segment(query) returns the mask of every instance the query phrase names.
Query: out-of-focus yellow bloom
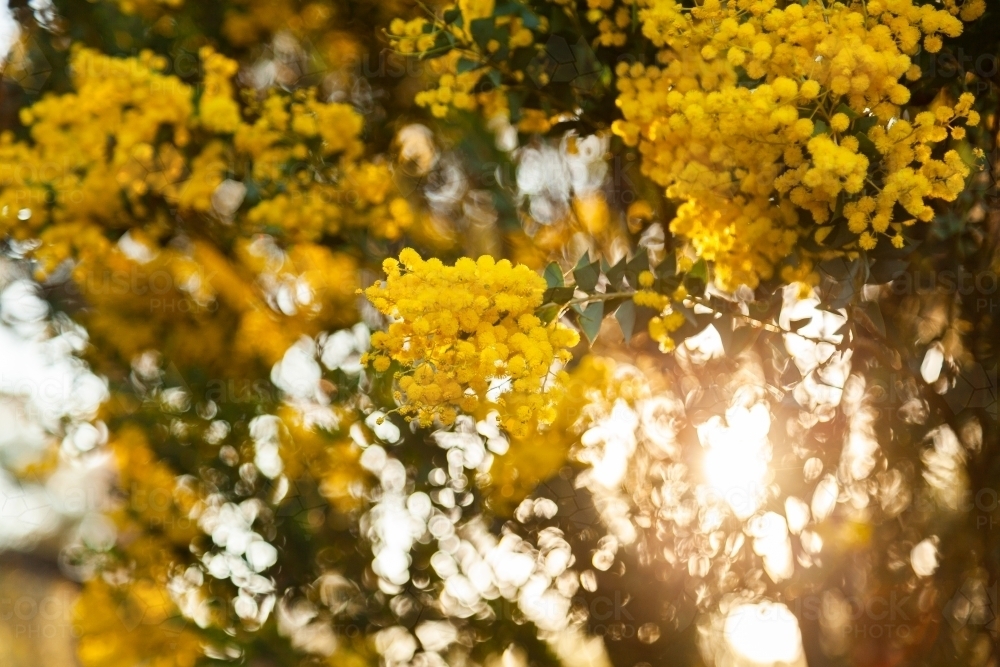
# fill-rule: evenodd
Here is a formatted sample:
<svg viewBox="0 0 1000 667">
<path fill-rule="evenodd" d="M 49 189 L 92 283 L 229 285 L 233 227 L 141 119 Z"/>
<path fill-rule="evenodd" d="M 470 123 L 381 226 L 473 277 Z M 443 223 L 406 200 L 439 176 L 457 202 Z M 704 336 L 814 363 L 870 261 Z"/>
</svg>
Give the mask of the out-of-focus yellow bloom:
<svg viewBox="0 0 1000 667">
<path fill-rule="evenodd" d="M 617 372 L 619 368 L 612 359 L 587 354 L 553 391 L 553 420 L 547 424 L 540 424 L 535 418 L 525 428 L 511 434 L 510 447 L 506 454 L 496 457 L 490 471 L 492 492 L 491 503 L 500 513 L 507 513 L 540 483 L 554 476 L 569 461 L 573 447 L 577 444 L 582 433 L 609 412 L 619 399 L 632 406 L 643 391 L 648 391 L 648 384 L 642 376 Z M 530 400 L 526 396 L 512 397 L 507 400 L 507 409 L 516 409 Z M 484 418 L 492 406 L 484 406 L 481 411 Z"/>
</svg>

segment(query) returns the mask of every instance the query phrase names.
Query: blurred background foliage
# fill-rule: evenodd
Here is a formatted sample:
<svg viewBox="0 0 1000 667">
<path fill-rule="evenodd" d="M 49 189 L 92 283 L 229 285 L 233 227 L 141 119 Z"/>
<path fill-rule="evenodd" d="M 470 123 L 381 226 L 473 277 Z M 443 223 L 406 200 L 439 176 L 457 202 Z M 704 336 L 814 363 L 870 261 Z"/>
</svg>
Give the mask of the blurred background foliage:
<svg viewBox="0 0 1000 667">
<path fill-rule="evenodd" d="M 718 3 L 460 2 L 456 7 L 397 1 L 34 0 L 9 6 L 18 30 L 4 65 L 0 102 L 0 314 L 1 500 L 0 659 L 5 665 L 66 665 L 70 650 L 83 667 L 328 664 L 333 665 L 865 665 L 996 664 L 1000 451 L 997 429 L 998 195 L 995 187 L 1000 49 L 994 5 L 938 50 L 913 48 L 922 76 L 909 81 L 899 120 L 973 92 L 980 123 L 941 142 L 971 166 L 954 200 L 935 199 L 929 220 L 905 228 L 906 244 L 863 248 L 840 206 L 820 239 L 802 209 L 795 249 L 750 286 L 719 285 L 722 270 L 673 224 L 682 201 L 644 161 L 656 154 L 623 131 L 619 92 L 635 64 L 671 66 L 638 15 L 646 7 L 718 8 Z M 382 277 L 381 263 L 408 246 L 444 262 L 490 254 L 544 272 L 548 287 L 540 314 L 581 330 L 553 424 L 517 434 L 496 427 L 497 397 L 451 423 L 421 427 L 399 418 L 395 378 L 362 365 L 371 334 L 389 321 L 356 292 Z M 656 333 L 660 296 L 685 315 L 666 337 Z M 746 69 L 729 68 L 741 87 L 754 87 Z"/>
</svg>

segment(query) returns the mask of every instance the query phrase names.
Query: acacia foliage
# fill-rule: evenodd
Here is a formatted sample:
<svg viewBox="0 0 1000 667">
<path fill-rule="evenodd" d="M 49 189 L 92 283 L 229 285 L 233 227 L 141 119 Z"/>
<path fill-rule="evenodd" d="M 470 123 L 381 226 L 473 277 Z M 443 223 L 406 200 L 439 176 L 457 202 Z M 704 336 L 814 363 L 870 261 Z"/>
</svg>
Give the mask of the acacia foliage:
<svg viewBox="0 0 1000 667">
<path fill-rule="evenodd" d="M 695 663 L 712 657 L 715 618 L 741 601 L 779 600 L 797 612 L 809 663 L 987 663 L 997 574 L 996 431 L 996 74 L 997 43 L 982 3 L 858 2 L 464 2 L 448 7 L 365 2 L 64 2 L 50 14 L 18 9 L 25 33 L 5 67 L 3 123 L 0 213 L 6 253 L 39 285 L 55 311 L 83 325 L 90 339 L 84 357 L 110 384 L 101 415 L 118 473 L 114 545 L 70 544 L 65 559 L 87 575 L 77 610 L 83 665 L 192 665 L 225 662 L 365 664 L 442 660 L 483 664 L 525 653 L 532 664 L 574 660 L 559 637 L 597 635 L 612 665 Z M 759 448 L 768 470 L 735 504 L 704 479 L 703 460 L 727 430 Z M 814 606 L 900 599 L 906 635 L 870 615 L 836 628 Z M 789 563 L 768 560 L 763 519 L 785 524 Z M 911 551 L 933 543 L 939 565 L 931 577 L 917 570 Z M 289 382 L 282 368 L 315 372 L 304 385 Z M 799 502 L 812 522 L 792 527 Z"/>
</svg>

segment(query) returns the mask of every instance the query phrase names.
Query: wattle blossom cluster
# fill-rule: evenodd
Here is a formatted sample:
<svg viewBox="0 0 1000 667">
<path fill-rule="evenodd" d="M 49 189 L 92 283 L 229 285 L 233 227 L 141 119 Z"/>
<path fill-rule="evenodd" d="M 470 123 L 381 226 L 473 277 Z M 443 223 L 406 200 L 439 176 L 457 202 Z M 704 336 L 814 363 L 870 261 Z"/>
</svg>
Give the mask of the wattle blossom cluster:
<svg viewBox="0 0 1000 667">
<path fill-rule="evenodd" d="M 131 214 L 128 204 L 133 202 L 142 213 L 142 199 L 148 194 L 176 199 L 180 194 L 185 161 L 178 151 L 190 141 L 189 121 L 195 113 L 192 89 L 177 78 L 161 73 L 167 61 L 147 51 L 132 59 L 109 58 L 91 50 L 79 49 L 73 54 L 71 65 L 76 92 L 45 97 L 31 107 L 21 110 L 21 122 L 30 130 L 31 142 L 15 142 L 11 132 L 0 137 L 0 162 L 8 166 L 0 177 L 0 232 L 24 240 L 39 238 L 44 242 L 36 255 L 47 273 L 75 250 L 82 257 L 105 253 L 109 244 L 102 232 L 102 227 L 121 227 Z M 172 135 L 171 149 L 156 160 L 153 145 L 159 133 Z M 154 163 L 160 168 L 144 169 Z"/>
<path fill-rule="evenodd" d="M 461 16 L 461 25 L 434 17 L 409 20 L 395 19 L 388 28 L 388 35 L 394 48 L 401 54 L 426 55 L 431 56 L 431 71 L 437 78 L 436 86 L 417 94 L 415 100 L 418 105 L 428 107 L 435 116 L 444 117 L 450 109 L 469 111 L 480 110 L 487 119 L 507 112 L 506 86 L 480 85 L 491 70 L 486 64 L 495 64 L 517 49 L 525 50 L 536 45 L 537 33 L 547 33 L 547 20 L 542 16 L 529 27 L 521 16 L 509 14 L 495 15 L 495 0 L 460 0 L 459 4 L 446 7 L 444 14 L 448 16 Z M 506 74 L 517 84 L 532 81 L 524 67 L 512 66 L 505 69 Z M 488 21 L 492 24 L 488 30 L 472 29 L 473 22 Z M 547 75 L 542 74 L 538 83 L 545 84 Z M 442 43 L 449 44 L 449 48 L 442 48 Z"/>
<path fill-rule="evenodd" d="M 372 351 L 364 360 L 378 372 L 389 371 L 394 361 L 399 367 L 397 400 L 403 403 L 399 410 L 408 419 L 416 419 L 423 425 L 430 425 L 436 418 L 445 424 L 453 423 L 459 410 L 470 414 L 486 401 L 518 406 L 505 415 L 503 426 L 513 433 L 521 433 L 532 419 L 543 425 L 555 420 L 553 402 L 548 390 L 564 374 L 553 371 L 556 364 L 568 362 L 579 337 L 576 331 L 558 323 L 544 324 L 534 313 L 541 304 L 546 282 L 529 268 L 485 255 L 476 260 L 464 257 L 451 267 L 434 258 L 425 261 L 412 249 L 404 249 L 398 259 L 385 260 L 386 282 L 377 282 L 364 293 L 376 308 L 393 319 L 387 330 L 372 335 Z"/>
<path fill-rule="evenodd" d="M 311 88 L 291 94 L 275 91 L 245 107 L 238 102 L 235 81 L 238 63 L 206 47 L 199 52 L 205 71 L 202 92 L 165 72 L 166 60 L 147 51 L 135 58 L 117 59 L 81 47 L 74 52 L 71 63 L 75 92 L 49 96 L 21 111 L 21 120 L 30 130 L 31 142 L 16 142 L 9 132 L 0 137 L 0 157 L 7 167 L 0 171 L 0 233 L 44 242 L 35 255 L 44 276 L 69 257 L 81 261 L 107 253 L 120 233 L 140 221 L 155 239 L 166 206 L 188 219 L 212 220 L 221 217 L 250 232 L 268 232 L 296 242 L 313 242 L 351 227 L 366 228 L 377 237 L 396 238 L 414 221 L 415 213 L 406 200 L 395 196 L 389 165 L 362 160 L 363 117 L 347 104 L 319 101 Z M 242 192 L 230 205 L 221 205 L 220 187 L 229 177 Z M 239 216 L 248 182 L 252 183 L 258 199 Z M 289 165 L 309 165 L 288 178 Z"/>
<path fill-rule="evenodd" d="M 347 104 L 319 100 L 313 88 L 290 93 L 276 89 L 249 101 L 238 93 L 237 62 L 206 47 L 199 51 L 205 79 L 196 87 L 166 72 L 167 59 L 146 51 L 133 58 L 114 58 L 86 48 L 75 48 L 71 60 L 73 92 L 46 96 L 20 113 L 31 139 L 22 142 L 8 132 L 0 136 L 0 234 L 38 245 L 31 254 L 40 280 L 67 266 L 93 307 L 89 330 L 130 357 L 157 344 L 172 313 L 156 305 L 184 303 L 193 317 L 217 316 L 220 302 L 233 311 L 234 320 L 219 328 L 198 336 L 198 344 L 173 351 L 181 358 L 200 363 L 229 349 L 240 359 L 262 358 L 273 364 L 299 335 L 353 322 L 357 283 L 356 259 L 329 248 L 329 240 L 355 233 L 371 238 L 397 238 L 416 221 L 418 212 L 395 190 L 388 161 L 365 159 L 362 116 Z M 246 238 L 274 238 L 277 245 L 260 256 L 238 250 L 247 244 L 234 243 L 235 257 L 212 252 L 202 237 L 235 232 Z M 298 296 L 281 306 L 264 291 L 292 293 Z M 163 283 L 157 292 L 146 283 L 157 274 Z M 126 287 L 109 287 L 110 275 Z M 176 235 L 177 227 L 194 233 Z M 247 278 L 260 289 L 246 287 Z M 125 327 L 131 336 L 117 335 Z"/>
<path fill-rule="evenodd" d="M 236 2 L 225 2 L 218 6 L 213 25 L 219 29 L 212 41 L 219 40 L 224 51 L 233 52 L 268 43 L 276 37 L 287 44 L 288 37 L 308 45 L 322 63 L 332 71 L 357 67 L 366 50 L 365 40 L 369 38 L 368 31 L 359 28 L 356 15 L 348 22 L 354 8 L 347 2 L 301 2 L 297 0 L 240 0 Z M 176 37 L 178 25 L 189 19 L 187 13 L 200 11 L 199 3 L 188 0 L 100 0 L 116 7 L 122 14 L 139 17 L 157 37 Z M 366 4 L 364 15 L 366 20 L 382 25 L 394 17 L 413 12 L 413 4 L 400 0 Z M 278 76 L 282 85 L 296 84 L 297 75 Z"/>
<path fill-rule="evenodd" d="M 902 81 L 919 79 L 921 72 L 911 59 L 921 47 L 934 53 L 943 39 L 961 34 L 962 22 L 948 10 L 901 0 L 848 3 L 812 1 L 779 7 L 771 0 L 706 1 L 689 10 L 674 0 L 652 0 L 639 12 L 643 35 L 659 48 L 656 66 L 619 64 L 618 104 L 624 118 L 614 123 L 615 133 L 642 151 L 644 172 L 682 203 L 670 229 L 688 240 L 697 255 L 715 263 L 715 282 L 724 290 L 770 278 L 806 233 L 822 239 L 845 212 L 862 248 L 873 248 L 881 235 L 903 245 L 902 227 L 915 219 L 929 220 L 934 214 L 926 198 L 955 199 L 971 169 L 953 151 L 940 155 L 934 148 L 949 137 L 963 138 L 966 126 L 979 123 L 969 94 L 955 103 L 939 99 L 931 111 L 907 108 L 911 93 Z M 982 3 L 969 2 L 955 12 L 968 20 L 983 12 Z M 799 257 L 799 274 L 786 265 L 784 279 L 800 279 L 809 257 Z M 798 211 L 805 210 L 819 227 L 810 229 L 802 225 Z M 897 220 L 892 211 L 898 203 L 911 218 Z"/>
<path fill-rule="evenodd" d="M 657 315 L 651 318 L 647 328 L 651 339 L 657 342 L 661 351 L 669 352 L 675 349 L 677 343 L 670 335 L 679 329 L 685 323 L 685 317 L 681 311 L 672 307 L 672 302 L 682 302 L 688 295 L 686 289 L 680 285 L 670 297 L 652 289 L 656 277 L 649 271 L 643 271 L 638 277 L 640 289 L 633 294 L 633 300 L 636 305 L 651 308 L 657 311 Z"/>
</svg>

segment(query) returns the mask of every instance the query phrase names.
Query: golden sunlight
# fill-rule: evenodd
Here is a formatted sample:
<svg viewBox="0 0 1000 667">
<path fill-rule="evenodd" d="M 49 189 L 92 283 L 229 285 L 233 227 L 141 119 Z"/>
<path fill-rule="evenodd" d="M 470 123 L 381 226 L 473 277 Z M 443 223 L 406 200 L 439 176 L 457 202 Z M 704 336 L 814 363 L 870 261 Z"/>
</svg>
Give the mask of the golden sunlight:
<svg viewBox="0 0 1000 667">
<path fill-rule="evenodd" d="M 733 406 L 726 412 L 725 422 L 717 416 L 710 419 L 698 428 L 699 437 L 706 450 L 704 461 L 704 475 L 713 492 L 721 496 L 738 518 L 745 520 L 755 513 L 763 503 L 768 474 L 768 464 L 771 458 L 771 446 L 767 438 L 770 427 L 770 415 L 765 403 L 756 403 L 749 408 L 741 406 Z"/>
</svg>

